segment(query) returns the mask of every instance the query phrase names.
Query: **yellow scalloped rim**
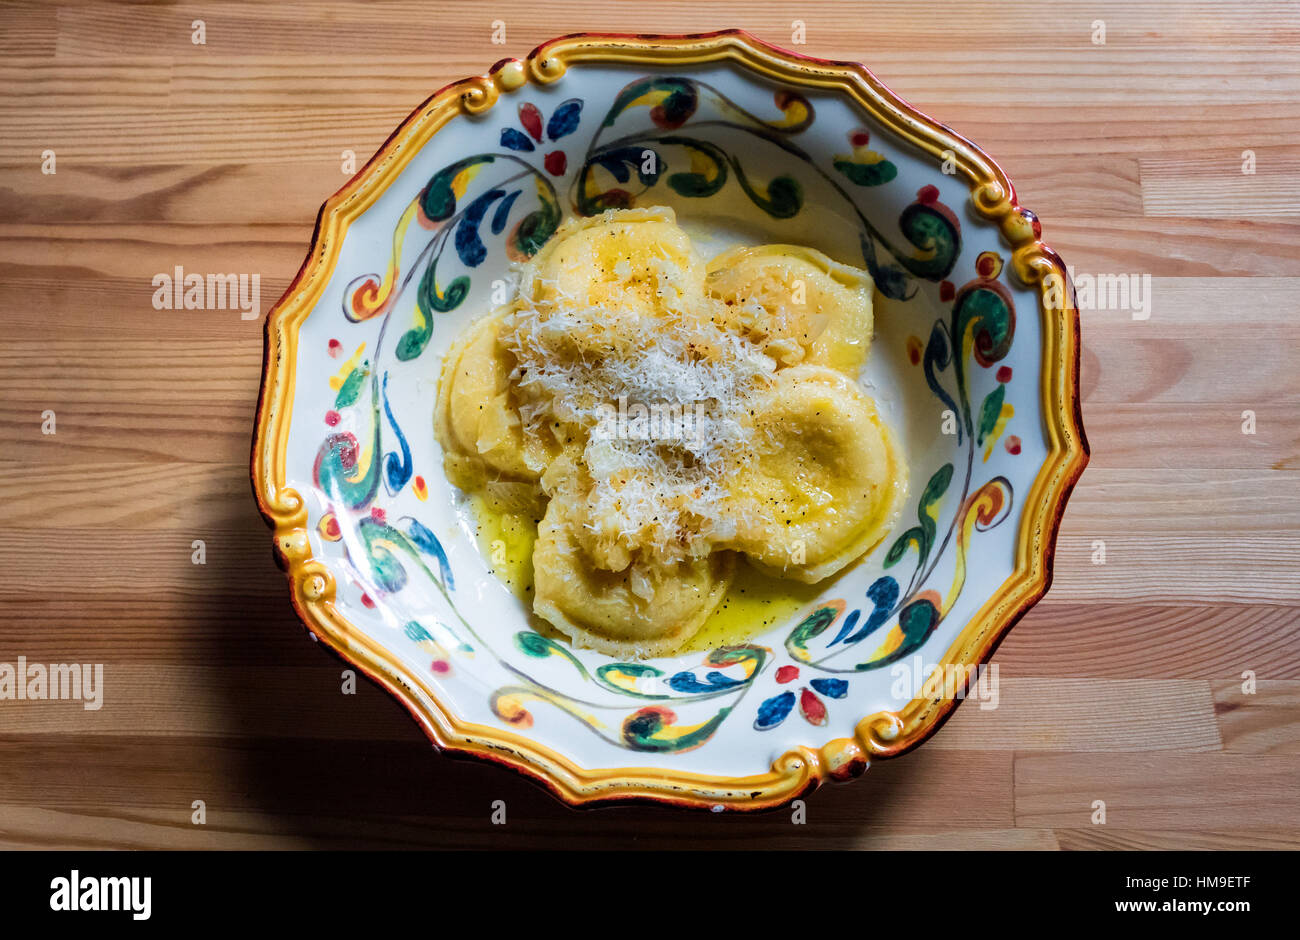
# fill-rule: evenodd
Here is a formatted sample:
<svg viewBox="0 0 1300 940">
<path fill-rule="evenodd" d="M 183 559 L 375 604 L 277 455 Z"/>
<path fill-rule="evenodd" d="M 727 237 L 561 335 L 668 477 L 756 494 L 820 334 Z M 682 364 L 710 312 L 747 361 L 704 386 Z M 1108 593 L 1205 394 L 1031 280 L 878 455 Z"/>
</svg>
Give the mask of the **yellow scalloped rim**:
<svg viewBox="0 0 1300 940">
<path fill-rule="evenodd" d="M 940 666 L 985 663 L 1009 628 L 1042 597 L 1050 584 L 1056 534 L 1068 495 L 1089 460 L 1080 412 L 1078 315 L 1064 264 L 1038 237 L 1034 217 L 1016 204 L 1014 188 L 1002 169 L 973 144 L 907 105 L 860 64 L 815 59 L 773 47 L 737 29 L 708 34 L 679 36 L 577 34 L 545 42 L 524 60 L 502 59 L 485 76 L 458 81 L 438 91 L 407 118 L 363 169 L 321 207 L 310 252 L 293 282 L 266 319 L 263 375 L 251 459 L 252 484 L 263 516 L 271 527 L 277 560 L 288 575 L 294 608 L 314 635 L 402 701 L 438 749 L 505 763 L 537 779 L 570 805 L 646 798 L 685 806 L 752 810 L 776 807 L 828 780 L 843 780 L 863 773 L 871 759 L 895 756 L 919 744 L 940 726 L 958 700 L 916 698 L 899 711 L 864 716 L 852 737 L 832 740 L 818 750 L 801 746 L 777 758 L 767 774 L 728 778 L 650 768 L 583 769 L 558 753 L 512 731 L 461 721 L 441 704 L 433 687 L 402 669 L 396 656 L 348 623 L 334 606 L 335 584 L 329 568 L 311 555 L 305 500 L 286 484 L 285 462 L 294 391 L 297 332 L 325 289 L 349 224 L 374 203 L 404 166 L 449 121 L 461 114 L 480 114 L 528 83 L 549 85 L 577 63 L 622 63 L 661 66 L 729 61 L 783 83 L 845 94 L 887 128 L 938 159 L 951 159 L 970 186 L 974 210 L 997 225 L 1011 249 L 1012 270 L 1025 285 L 1039 288 L 1044 329 L 1041 401 L 1051 450 L 1026 498 L 1015 572 L 962 630 Z"/>
</svg>

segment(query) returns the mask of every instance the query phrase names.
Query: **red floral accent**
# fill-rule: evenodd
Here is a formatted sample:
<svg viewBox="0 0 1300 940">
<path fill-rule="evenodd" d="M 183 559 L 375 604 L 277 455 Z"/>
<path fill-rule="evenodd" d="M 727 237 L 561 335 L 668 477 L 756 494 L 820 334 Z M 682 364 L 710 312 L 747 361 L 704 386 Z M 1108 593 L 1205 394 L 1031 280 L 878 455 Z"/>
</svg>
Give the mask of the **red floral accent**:
<svg viewBox="0 0 1300 940">
<path fill-rule="evenodd" d="M 1008 383 L 1012 377 L 1012 369 L 1008 366 L 1001 366 L 996 373 L 996 380 L 1001 383 Z"/>
<path fill-rule="evenodd" d="M 566 170 L 567 164 L 567 159 L 564 151 L 553 151 L 545 156 L 544 161 L 544 165 L 547 171 L 555 176 L 562 176 Z"/>
<path fill-rule="evenodd" d="M 939 285 L 941 302 L 949 302 L 955 297 L 955 288 L 952 282 L 947 280 L 942 280 Z"/>
<path fill-rule="evenodd" d="M 328 410 L 325 416 L 325 423 L 331 427 L 337 426 L 341 418 L 340 414 L 334 410 Z"/>
<path fill-rule="evenodd" d="M 336 358 L 342 351 L 342 345 L 340 341 L 332 338 L 328 343 L 328 351 L 330 356 Z"/>
<path fill-rule="evenodd" d="M 519 119 L 524 128 L 535 141 L 542 142 L 542 117 L 540 111 L 532 103 L 524 103 L 519 106 Z"/>
<path fill-rule="evenodd" d="M 851 145 L 856 148 L 860 147 L 864 147 L 868 145 L 870 141 L 870 134 L 865 130 L 858 130 L 850 133 L 849 138 Z"/>
<path fill-rule="evenodd" d="M 798 678 L 799 674 L 798 668 L 792 665 L 784 665 L 777 670 L 775 678 L 777 682 L 782 684 L 790 682 Z"/>
<path fill-rule="evenodd" d="M 1014 455 L 1018 455 L 1021 451 L 1021 440 L 1018 436 L 1012 435 L 1006 438 L 1004 446 L 1009 454 Z"/>
<path fill-rule="evenodd" d="M 828 716 L 825 706 L 815 694 L 807 688 L 803 688 L 800 692 L 799 706 L 801 714 L 811 724 L 820 726 L 826 724 Z"/>
<path fill-rule="evenodd" d="M 928 184 L 918 190 L 917 197 L 918 201 L 923 204 L 929 204 L 937 202 L 939 194 L 939 190 L 933 185 Z"/>
<path fill-rule="evenodd" d="M 386 512 L 381 508 L 376 506 L 371 509 L 371 517 L 377 522 L 384 523 L 386 518 Z"/>
<path fill-rule="evenodd" d="M 912 365 L 918 365 L 921 360 L 923 349 L 923 345 L 920 339 L 914 335 L 907 338 L 906 347 L 909 359 Z"/>
</svg>

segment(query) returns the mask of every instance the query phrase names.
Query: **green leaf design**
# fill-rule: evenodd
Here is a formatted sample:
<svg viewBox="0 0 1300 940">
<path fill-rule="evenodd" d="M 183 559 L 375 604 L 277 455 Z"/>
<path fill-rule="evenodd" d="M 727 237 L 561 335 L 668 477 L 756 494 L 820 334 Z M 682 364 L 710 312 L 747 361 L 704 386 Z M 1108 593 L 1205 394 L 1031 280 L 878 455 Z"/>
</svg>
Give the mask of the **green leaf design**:
<svg viewBox="0 0 1300 940">
<path fill-rule="evenodd" d="M 888 569 L 903 558 L 909 547 L 915 546 L 919 555 L 918 566 L 924 565 L 932 548 L 937 530 L 938 503 L 946 492 L 952 480 L 954 468 L 952 463 L 946 463 L 929 480 L 918 502 L 918 525 L 908 529 L 896 540 L 887 553 L 883 566 Z"/>
<path fill-rule="evenodd" d="M 809 642 L 824 632 L 843 612 L 843 602 L 830 604 L 817 608 L 801 621 L 788 636 L 786 640 L 786 647 L 793 657 L 806 662 L 808 658 L 806 649 Z"/>
<path fill-rule="evenodd" d="M 659 752 L 678 752 L 688 750 L 701 744 L 709 739 L 731 711 L 731 705 L 721 709 L 713 717 L 696 729 L 686 734 L 674 737 L 668 732 L 675 718 L 672 713 L 660 707 L 649 706 L 630 715 L 624 722 L 622 728 L 623 742 L 633 750 Z"/>
<path fill-rule="evenodd" d="M 873 164 L 853 162 L 849 160 L 838 159 L 833 161 L 834 168 L 842 173 L 853 183 L 860 186 L 877 186 L 892 181 L 897 175 L 897 168 L 891 161 L 883 160 Z"/>
<path fill-rule="evenodd" d="M 385 523 L 367 517 L 360 520 L 358 530 L 364 544 L 370 574 L 381 589 L 389 594 L 399 591 L 407 584 L 408 575 L 394 549 L 400 550 L 411 556 L 416 557 L 416 551 L 403 534 Z"/>
<path fill-rule="evenodd" d="M 665 675 L 664 671 L 651 665 L 643 663 L 613 663 L 603 665 L 597 669 L 597 675 L 603 679 L 612 672 L 617 672 L 638 679 L 649 676 L 654 677 Z"/>
<path fill-rule="evenodd" d="M 474 165 L 492 163 L 496 158 L 491 154 L 478 154 L 458 161 L 442 169 L 432 177 L 426 187 L 421 199 L 421 208 L 427 218 L 433 221 L 444 221 L 454 214 L 456 207 L 456 198 L 452 185 L 457 175 L 463 170 Z"/>
<path fill-rule="evenodd" d="M 541 659 L 554 655 L 559 656 L 571 663 L 585 679 L 589 679 L 590 675 L 582 664 L 568 649 L 543 635 L 530 630 L 517 632 L 513 638 L 514 645 L 520 650 L 530 657 Z"/>
<path fill-rule="evenodd" d="M 992 392 L 987 395 L 982 403 L 978 428 L 977 443 L 982 445 L 985 439 L 993 430 L 1000 416 L 1005 396 L 1005 385 L 999 384 Z"/>
<path fill-rule="evenodd" d="M 472 653 L 474 648 L 444 624 L 435 621 L 435 625 L 441 634 L 441 644 L 452 651 Z M 428 641 L 438 643 L 440 638 L 435 637 L 430 631 L 417 621 L 407 621 L 403 628 L 404 634 L 412 641 L 418 643 Z"/>
<path fill-rule="evenodd" d="M 668 91 L 668 95 L 661 105 L 652 110 L 652 118 L 660 127 L 678 127 L 695 112 L 698 96 L 694 84 L 685 79 L 675 77 L 645 78 L 631 83 L 620 92 L 603 121 L 603 127 L 612 126 L 620 115 L 635 101 L 652 91 Z"/>
<path fill-rule="evenodd" d="M 762 665 L 769 653 L 767 649 L 761 646 L 749 644 L 738 646 L 719 647 L 711 650 L 705 661 L 711 665 L 728 666 L 748 662 L 754 662 L 758 664 L 755 671 Z"/>
<path fill-rule="evenodd" d="M 513 249 L 519 256 L 530 258 L 545 244 L 556 231 L 561 221 L 562 214 L 558 201 L 552 198 L 549 191 L 539 186 L 538 190 L 542 205 L 522 219 L 511 235 Z"/>
<path fill-rule="evenodd" d="M 639 698 L 656 700 L 670 698 L 667 694 L 644 692 L 637 689 L 635 684 L 642 678 L 656 678 L 666 675 L 663 670 L 645 663 L 635 663 L 622 662 L 606 664 L 598 668 L 595 673 L 596 681 L 610 691 Z"/>
<path fill-rule="evenodd" d="M 433 637 L 426 628 L 416 621 L 408 621 L 404 626 L 404 632 L 407 637 L 414 642 L 433 641 Z"/>
<path fill-rule="evenodd" d="M 921 257 L 910 257 L 899 255 L 898 260 L 914 275 L 935 281 L 945 278 L 952 270 L 960 253 L 961 238 L 959 229 L 954 221 L 933 205 L 916 202 L 904 209 L 899 218 L 899 227 L 909 243 L 922 252 Z"/>
<path fill-rule="evenodd" d="M 522 631 L 514 635 L 514 644 L 524 653 L 535 658 L 546 658 L 554 652 L 559 652 L 559 648 L 552 641 L 538 633 L 527 631 Z"/>
<path fill-rule="evenodd" d="M 879 657 L 868 660 L 855 666 L 855 671 L 867 671 L 877 669 L 902 659 L 923 645 L 940 621 L 939 610 L 927 599 L 917 599 L 903 608 L 899 613 L 898 626 L 903 635 L 902 641 L 896 649 Z"/>
<path fill-rule="evenodd" d="M 771 180 L 764 193 L 751 183 L 738 160 L 733 157 L 730 161 L 735 170 L 738 182 L 751 201 L 773 218 L 782 219 L 790 218 L 799 213 L 803 203 L 802 188 L 796 179 L 787 175 L 778 176 Z"/>
<path fill-rule="evenodd" d="M 1010 349 L 1014 337 L 1015 319 L 1013 308 L 1009 304 L 1009 299 L 993 286 L 981 286 L 960 295 L 953 311 L 954 342 L 971 337 L 974 358 L 980 365 L 987 367 L 1003 358 Z"/>
<path fill-rule="evenodd" d="M 401 335 L 396 345 L 395 354 L 400 361 L 408 361 L 418 357 L 427 345 L 432 333 L 432 320 L 425 308 L 423 301 L 419 301 L 416 306 L 414 314 L 415 321 L 413 326 Z"/>
<path fill-rule="evenodd" d="M 696 139 L 677 136 L 669 136 L 658 139 L 665 145 L 678 145 L 704 158 L 709 165 L 709 172 L 688 171 L 676 172 L 667 175 L 666 183 L 679 195 L 690 198 L 702 198 L 714 195 L 725 185 L 728 176 L 726 164 L 727 159 L 724 152 L 712 144 Z"/>
<path fill-rule="evenodd" d="M 333 501 L 355 509 L 369 504 L 374 497 L 380 484 L 380 462 L 377 458 L 369 461 L 359 477 L 356 464 L 362 446 L 348 434 L 330 434 L 323 443 L 317 454 L 315 474 L 318 487 Z M 371 454 L 380 453 L 380 435 L 377 404 L 372 403 L 372 407 L 361 415 L 369 418 L 369 434 Z"/>
<path fill-rule="evenodd" d="M 470 278 L 464 275 L 458 276 L 444 289 L 440 289 L 437 280 L 437 258 L 426 269 L 421 279 L 417 294 L 417 301 L 413 315 L 414 321 L 412 327 L 402 334 L 396 345 L 395 354 L 400 361 L 408 361 L 416 358 L 423 352 L 431 338 L 433 323 L 430 311 L 449 312 L 459 306 L 468 294 L 471 284 Z"/>
<path fill-rule="evenodd" d="M 334 410 L 338 410 L 351 405 L 357 401 L 367 378 L 370 374 L 369 364 L 367 360 L 354 367 L 342 384 L 335 401 Z"/>
</svg>

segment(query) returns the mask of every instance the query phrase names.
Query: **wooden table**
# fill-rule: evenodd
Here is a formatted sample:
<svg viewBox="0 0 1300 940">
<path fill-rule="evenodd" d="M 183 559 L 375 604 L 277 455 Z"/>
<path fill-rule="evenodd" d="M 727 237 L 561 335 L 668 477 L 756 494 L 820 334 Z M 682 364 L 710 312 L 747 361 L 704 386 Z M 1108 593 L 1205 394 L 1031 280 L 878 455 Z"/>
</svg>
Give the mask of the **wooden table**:
<svg viewBox="0 0 1300 940">
<path fill-rule="evenodd" d="M 490 4 L 201 3 L 161 6 L 19 3 L 0 6 L 0 428 L 0 661 L 104 663 L 104 706 L 0 701 L 0 845 L 26 847 L 642 846 L 744 847 L 1271 847 L 1300 845 L 1300 313 L 1300 6 L 1280 2 L 913 3 L 658 2 L 652 5 L 498 0 Z M 804 826 L 786 814 L 717 817 L 648 807 L 571 812 L 513 773 L 437 756 L 399 706 L 371 685 L 340 695 L 340 665 L 303 637 L 249 491 L 246 460 L 261 361 L 262 326 L 231 311 L 155 311 L 151 278 L 161 271 L 260 272 L 264 311 L 287 285 L 303 257 L 319 203 L 344 182 L 343 150 L 364 159 L 431 90 L 561 33 L 585 30 L 691 32 L 737 25 L 789 47 L 796 16 L 805 23 L 808 54 L 865 61 L 901 95 L 988 149 L 1005 167 L 1075 273 L 1150 274 L 1150 319 L 1099 309 L 1083 313 L 1085 418 L 1094 458 L 1071 502 L 1058 545 L 1056 586 L 1000 648 L 1001 708 L 966 707 L 921 750 L 810 798 Z M 508 825 L 491 825 L 490 802 L 507 801 Z M 505 21 L 506 44 L 492 44 L 493 20 Z M 194 540 L 203 540 L 207 564 L 193 564 Z"/>
</svg>

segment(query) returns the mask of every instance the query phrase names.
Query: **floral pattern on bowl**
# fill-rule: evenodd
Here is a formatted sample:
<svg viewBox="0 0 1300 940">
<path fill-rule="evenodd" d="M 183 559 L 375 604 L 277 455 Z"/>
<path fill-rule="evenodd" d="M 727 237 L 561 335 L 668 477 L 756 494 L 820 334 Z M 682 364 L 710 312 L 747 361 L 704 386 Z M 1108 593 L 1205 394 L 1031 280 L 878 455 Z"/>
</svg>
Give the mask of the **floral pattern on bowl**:
<svg viewBox="0 0 1300 940">
<path fill-rule="evenodd" d="M 807 59 L 731 31 L 695 37 L 569 36 L 438 92 L 411 116 L 353 181 L 323 206 L 309 259 L 267 321 L 267 350 L 253 454 L 253 485 L 306 627 L 402 700 L 437 746 L 496 760 L 532 774 L 569 803 L 644 797 L 694 806 L 755 809 L 779 804 L 822 782 L 856 776 L 874 759 L 902 753 L 932 733 L 957 702 L 916 679 L 977 666 L 1047 587 L 1059 515 L 1088 457 L 1078 406 L 1078 320 L 1063 267 L 1000 169 L 971 144 L 904 105 L 861 66 Z M 878 287 L 877 336 L 864 378 L 902 441 L 914 485 L 903 518 L 881 545 L 794 615 L 742 641 L 648 661 L 620 662 L 534 631 L 524 606 L 494 577 L 446 480 L 431 425 L 441 353 L 464 324 L 508 297 L 510 264 L 534 255 L 566 217 L 635 206 L 669 205 L 698 240 L 802 243 L 870 269 Z"/>
</svg>

